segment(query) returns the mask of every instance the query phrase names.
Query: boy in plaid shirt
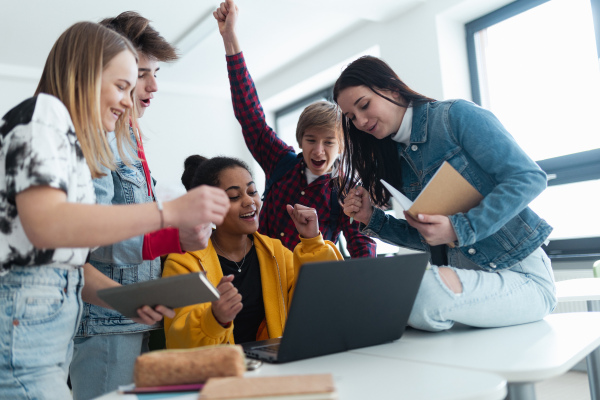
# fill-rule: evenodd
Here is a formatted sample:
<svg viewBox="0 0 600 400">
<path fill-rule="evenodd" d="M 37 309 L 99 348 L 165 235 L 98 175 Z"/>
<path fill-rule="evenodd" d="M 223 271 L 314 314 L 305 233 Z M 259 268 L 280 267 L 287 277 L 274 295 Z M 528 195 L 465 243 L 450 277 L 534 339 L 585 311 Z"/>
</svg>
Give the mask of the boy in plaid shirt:
<svg viewBox="0 0 600 400">
<path fill-rule="evenodd" d="M 357 224 L 351 224 L 349 219 L 337 205 L 337 195 L 332 178 L 335 174 L 336 161 L 341 150 L 341 117 L 336 105 L 324 101 L 311 104 L 301 114 L 297 127 L 296 137 L 302 152 L 296 156 L 293 148 L 282 141 L 267 124 L 253 81 L 246 66 L 235 32 L 235 26 L 238 14 L 233 0 L 226 0 L 214 13 L 225 45 L 234 113 L 241 125 L 245 142 L 253 156 L 264 170 L 267 180 L 267 189 L 259 217 L 259 231 L 268 236 L 280 239 L 287 248 L 293 249 L 300 241 L 293 223 L 286 215 L 286 204 L 299 204 L 316 209 L 320 220 L 320 229 L 324 238 L 336 242 L 340 232 L 344 233 L 350 255 L 354 258 L 376 256 L 376 244 L 372 239 L 360 233 Z M 269 181 L 283 169 L 288 171 L 273 183 Z"/>
</svg>

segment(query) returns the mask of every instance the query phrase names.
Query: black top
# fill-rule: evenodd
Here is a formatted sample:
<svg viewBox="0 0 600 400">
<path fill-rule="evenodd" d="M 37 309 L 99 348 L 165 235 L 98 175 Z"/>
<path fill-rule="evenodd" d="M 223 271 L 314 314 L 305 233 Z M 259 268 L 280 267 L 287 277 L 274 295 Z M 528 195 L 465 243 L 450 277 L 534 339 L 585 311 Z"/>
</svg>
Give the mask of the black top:
<svg viewBox="0 0 600 400">
<path fill-rule="evenodd" d="M 447 245 L 438 245 L 436 246 L 430 246 L 431 258 L 431 264 L 438 266 L 448 266 L 447 249 Z"/>
<path fill-rule="evenodd" d="M 265 317 L 260 268 L 255 246 L 252 246 L 243 263 L 239 262 L 237 264 L 219 255 L 222 270 L 224 275 L 234 275 L 233 284 L 241 295 L 243 307 L 234 320 L 234 327 L 233 332 L 235 343 L 242 343 L 256 340 L 258 329 Z M 238 271 L 238 266 L 241 266 L 241 272 Z"/>
</svg>

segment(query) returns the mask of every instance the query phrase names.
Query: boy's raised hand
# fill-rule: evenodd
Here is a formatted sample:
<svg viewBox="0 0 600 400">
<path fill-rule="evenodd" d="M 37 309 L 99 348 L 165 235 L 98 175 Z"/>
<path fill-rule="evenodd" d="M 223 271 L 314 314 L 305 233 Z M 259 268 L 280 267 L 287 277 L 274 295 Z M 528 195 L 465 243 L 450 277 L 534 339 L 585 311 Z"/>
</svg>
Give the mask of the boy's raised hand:
<svg viewBox="0 0 600 400">
<path fill-rule="evenodd" d="M 319 235 L 319 229 L 318 218 L 316 210 L 313 208 L 306 207 L 299 204 L 292 206 L 288 204 L 286 208 L 295 225 L 298 232 L 304 238 L 313 238 Z"/>
<path fill-rule="evenodd" d="M 227 0 L 221 3 L 220 5 L 213 13 L 214 18 L 217 20 L 220 34 L 225 38 L 231 36 L 235 34 L 235 25 L 237 20 L 238 12 L 239 11 L 233 0 Z"/>
</svg>

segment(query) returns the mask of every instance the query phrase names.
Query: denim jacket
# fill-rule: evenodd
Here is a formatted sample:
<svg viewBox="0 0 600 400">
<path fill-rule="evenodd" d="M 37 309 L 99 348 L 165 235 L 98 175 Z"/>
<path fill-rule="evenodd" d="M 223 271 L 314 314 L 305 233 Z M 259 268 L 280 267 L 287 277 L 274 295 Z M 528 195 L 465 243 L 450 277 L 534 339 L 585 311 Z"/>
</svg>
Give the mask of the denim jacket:
<svg viewBox="0 0 600 400">
<path fill-rule="evenodd" d="M 456 247 L 447 249 L 449 264 L 458 267 L 472 267 L 471 263 L 489 271 L 498 271 L 512 266 L 525 258 L 544 243 L 552 230 L 551 226 L 528 207 L 529 203 L 545 189 L 547 180 L 545 174 L 534 161 L 530 159 L 492 113 L 470 102 L 463 100 L 450 100 L 415 105 L 413 109 L 412 131 L 409 146 L 397 143 L 402 171 L 403 192 L 411 201 L 415 199 L 444 161 L 448 162 L 485 197 L 480 204 L 467 212 L 448 216 L 458 238 Z M 376 208 L 367 226 L 361 224 L 361 229 L 364 233 L 397 245 L 417 250 L 428 251 L 429 247 L 422 236 L 404 220 L 395 218 Z"/>
<path fill-rule="evenodd" d="M 111 279 L 124 285 L 160 278 L 161 272 L 160 258 L 150 261 L 144 261 L 142 255 L 144 236 L 142 235 L 114 244 L 98 248 L 90 254 L 90 263 Z M 125 204 L 144 203 L 153 201 L 153 197 L 148 195 L 148 189 L 144 171 L 140 160 L 129 160 L 133 168 L 127 166 L 120 157 L 117 148 L 114 133 L 108 133 L 108 139 L 112 150 L 115 156 L 117 167 L 115 171 L 105 170 L 106 175 L 93 180 L 97 204 Z M 89 336 L 109 334 L 139 332 L 157 329 L 162 325 L 158 324 L 151 326 L 136 323 L 116 311 L 90 304 L 84 303 L 81 321 L 76 336 Z M 154 190 L 154 180 L 152 180 L 152 189 Z M 136 142 L 132 132 L 132 140 Z"/>
</svg>

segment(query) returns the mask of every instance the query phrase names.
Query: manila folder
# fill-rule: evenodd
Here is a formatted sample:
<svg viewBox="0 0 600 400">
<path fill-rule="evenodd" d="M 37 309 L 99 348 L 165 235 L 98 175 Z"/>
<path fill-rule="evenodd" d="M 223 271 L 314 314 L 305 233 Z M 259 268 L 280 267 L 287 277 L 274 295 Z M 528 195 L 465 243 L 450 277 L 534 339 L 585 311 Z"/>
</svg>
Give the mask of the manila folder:
<svg viewBox="0 0 600 400">
<path fill-rule="evenodd" d="M 415 219 L 418 214 L 439 215 L 450 216 L 461 212 L 465 213 L 480 203 L 483 197 L 470 183 L 447 162 L 445 161 L 419 195 L 415 200 L 407 212 Z"/>
</svg>

